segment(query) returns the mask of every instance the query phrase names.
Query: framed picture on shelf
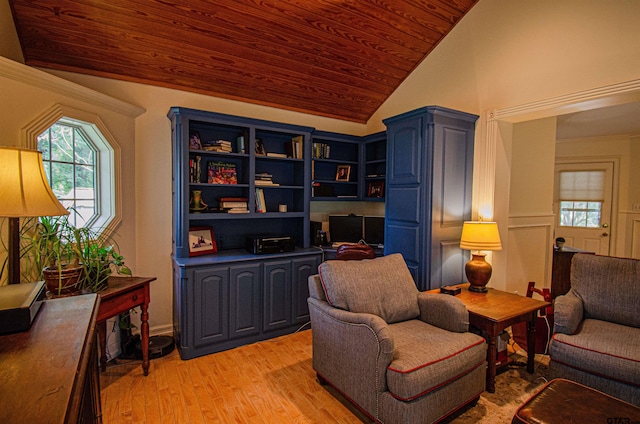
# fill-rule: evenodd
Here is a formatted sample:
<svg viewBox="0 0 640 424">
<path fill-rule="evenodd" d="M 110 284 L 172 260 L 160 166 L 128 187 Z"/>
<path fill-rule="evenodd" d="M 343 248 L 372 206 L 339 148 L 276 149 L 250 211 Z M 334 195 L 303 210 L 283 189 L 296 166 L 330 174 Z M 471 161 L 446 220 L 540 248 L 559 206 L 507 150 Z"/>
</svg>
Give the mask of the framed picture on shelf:
<svg viewBox="0 0 640 424">
<path fill-rule="evenodd" d="M 338 181 L 348 182 L 350 177 L 351 166 L 349 165 L 338 165 L 337 168 L 336 176 L 335 180 Z"/>
<path fill-rule="evenodd" d="M 203 149 L 200 135 L 198 131 L 190 131 L 189 140 L 189 144 L 190 150 L 201 150 Z"/>
<path fill-rule="evenodd" d="M 217 252 L 217 245 L 214 236 L 212 227 L 205 226 L 201 227 L 191 227 L 189 230 L 188 243 L 189 241 L 189 256 L 195 256 L 209 254 Z"/>
<path fill-rule="evenodd" d="M 382 181 L 374 181 L 368 183 L 367 197 L 380 198 L 384 197 L 384 182 Z"/>
<path fill-rule="evenodd" d="M 264 146 L 263 140 L 259 138 L 256 138 L 255 141 L 255 154 L 258 155 L 266 156 L 266 150 Z"/>
</svg>

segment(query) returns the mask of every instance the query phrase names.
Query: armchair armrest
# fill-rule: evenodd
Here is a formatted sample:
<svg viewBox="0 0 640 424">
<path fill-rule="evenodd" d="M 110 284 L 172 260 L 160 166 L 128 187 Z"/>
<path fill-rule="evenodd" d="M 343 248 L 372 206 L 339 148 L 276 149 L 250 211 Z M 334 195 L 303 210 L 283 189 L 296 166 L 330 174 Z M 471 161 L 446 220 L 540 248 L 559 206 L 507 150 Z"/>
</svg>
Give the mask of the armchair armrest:
<svg viewBox="0 0 640 424">
<path fill-rule="evenodd" d="M 462 333 L 469 331 L 469 315 L 465 305 L 461 300 L 453 296 L 447 295 L 422 292 L 418 294 L 418 300 L 420 311 L 420 319 L 425 322 L 450 331 Z"/>
<path fill-rule="evenodd" d="M 572 288 L 567 294 L 556 297 L 554 304 L 554 333 L 562 333 L 570 335 L 575 333 L 583 319 L 584 309 L 583 301 Z"/>
<path fill-rule="evenodd" d="M 309 296 L 308 301 L 311 318 L 313 351 L 313 368 L 320 376 L 341 391 L 351 393 L 352 400 L 363 408 L 375 408 L 376 404 L 377 394 L 386 391 L 386 369 L 393 359 L 394 345 L 391 331 L 384 320 L 373 314 L 351 312 L 333 307 L 324 301 Z M 353 386 L 373 388 L 373 390 L 353 391 Z"/>
</svg>

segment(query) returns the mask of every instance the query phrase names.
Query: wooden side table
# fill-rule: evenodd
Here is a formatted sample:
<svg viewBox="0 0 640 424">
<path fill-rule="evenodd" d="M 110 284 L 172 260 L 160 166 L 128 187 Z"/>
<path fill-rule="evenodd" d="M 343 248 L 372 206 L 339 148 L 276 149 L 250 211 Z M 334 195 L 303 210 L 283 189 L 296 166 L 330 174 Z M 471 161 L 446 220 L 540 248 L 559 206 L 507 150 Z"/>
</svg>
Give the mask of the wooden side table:
<svg viewBox="0 0 640 424">
<path fill-rule="evenodd" d="M 495 393 L 495 384 L 497 353 L 496 341 L 501 331 L 514 324 L 523 321 L 527 321 L 527 372 L 534 373 L 535 345 L 535 321 L 538 311 L 550 306 L 549 302 L 518 295 L 491 288 L 485 293 L 468 291 L 469 283 L 458 285 L 462 290 L 457 296 L 465 305 L 469 313 L 469 323 L 487 334 L 488 345 L 487 359 L 488 363 L 486 385 L 486 390 L 491 393 Z M 439 289 L 429 290 L 429 293 L 439 293 Z"/>
<path fill-rule="evenodd" d="M 106 320 L 117 315 L 128 311 L 133 308 L 140 306 L 141 310 L 141 331 L 142 365 L 144 375 L 147 376 L 149 368 L 149 340 L 148 307 L 150 300 L 150 295 L 149 284 L 157 278 L 153 277 L 110 277 L 108 281 L 108 288 L 100 292 L 99 295 L 101 300 L 97 320 L 98 332 L 100 351 L 100 362 L 102 371 L 106 371 Z"/>
</svg>

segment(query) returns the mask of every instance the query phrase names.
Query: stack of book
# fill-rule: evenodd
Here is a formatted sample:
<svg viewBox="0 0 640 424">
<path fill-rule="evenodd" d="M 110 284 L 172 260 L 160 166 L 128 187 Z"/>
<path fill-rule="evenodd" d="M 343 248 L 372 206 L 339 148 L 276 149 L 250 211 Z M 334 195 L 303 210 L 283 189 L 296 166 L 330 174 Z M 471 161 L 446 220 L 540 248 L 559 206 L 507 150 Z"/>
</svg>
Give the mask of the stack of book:
<svg viewBox="0 0 640 424">
<path fill-rule="evenodd" d="M 237 184 L 237 175 L 236 166 L 234 163 L 216 162 L 208 162 L 208 184 Z"/>
<path fill-rule="evenodd" d="M 222 140 L 216 140 L 208 142 L 203 146 L 203 150 L 207 151 L 220 152 L 232 152 L 232 145 L 230 141 Z"/>
<path fill-rule="evenodd" d="M 266 204 L 264 194 L 264 192 L 262 188 L 256 188 L 256 195 L 255 199 L 256 207 L 256 212 L 261 213 L 266 213 Z"/>
<path fill-rule="evenodd" d="M 273 182 L 272 179 L 272 174 L 266 173 L 260 173 L 255 175 L 255 185 L 260 186 L 278 186 L 279 184 Z"/>
<path fill-rule="evenodd" d="M 190 183 L 200 183 L 201 167 L 200 169 L 201 157 L 196 155 L 194 158 L 190 158 L 189 163 L 189 175 Z"/>
<path fill-rule="evenodd" d="M 228 213 L 249 213 L 248 206 L 248 199 L 244 197 L 223 197 L 219 199 L 219 207 L 220 211 Z"/>
</svg>

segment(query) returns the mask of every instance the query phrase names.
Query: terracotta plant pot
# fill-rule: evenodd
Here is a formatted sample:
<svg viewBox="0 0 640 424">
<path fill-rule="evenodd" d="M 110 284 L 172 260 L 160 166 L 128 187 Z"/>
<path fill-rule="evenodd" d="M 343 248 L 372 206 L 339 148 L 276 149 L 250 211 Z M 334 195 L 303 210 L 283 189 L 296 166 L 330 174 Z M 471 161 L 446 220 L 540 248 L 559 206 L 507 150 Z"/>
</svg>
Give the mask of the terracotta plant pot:
<svg viewBox="0 0 640 424">
<path fill-rule="evenodd" d="M 48 292 L 53 296 L 66 296 L 74 294 L 80 291 L 79 282 L 83 273 L 83 267 L 79 265 L 68 264 L 62 266 L 60 270 L 56 267 L 46 267 L 43 271 L 43 277 L 45 281 Z"/>
</svg>

